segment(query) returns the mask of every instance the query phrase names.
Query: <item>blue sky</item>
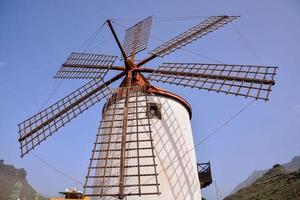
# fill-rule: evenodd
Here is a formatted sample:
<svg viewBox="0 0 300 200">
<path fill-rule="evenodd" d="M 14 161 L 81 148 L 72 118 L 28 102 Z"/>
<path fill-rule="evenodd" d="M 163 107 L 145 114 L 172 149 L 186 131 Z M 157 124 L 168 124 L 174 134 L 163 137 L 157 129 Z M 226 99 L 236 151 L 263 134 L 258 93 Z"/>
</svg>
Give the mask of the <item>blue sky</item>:
<svg viewBox="0 0 300 200">
<path fill-rule="evenodd" d="M 247 177 L 253 170 L 269 168 L 274 164 L 287 162 L 293 157 L 300 154 L 300 109 L 299 68 L 300 2 L 296 0 L 229 0 L 225 1 L 209 0 L 186 0 L 145 1 L 129 0 L 125 1 L 67 0 L 47 0 L 43 1 L 31 0 L 0 0 L 0 89 L 1 93 L 0 106 L 0 158 L 8 163 L 27 169 L 29 182 L 42 194 L 53 196 L 59 191 L 75 186 L 74 182 L 62 176 L 31 155 L 20 159 L 17 129 L 17 124 L 39 111 L 60 80 L 51 79 L 71 51 L 76 51 L 87 38 L 109 18 L 144 18 L 152 14 L 155 18 L 170 17 L 204 16 L 189 20 L 164 22 L 154 19 L 148 51 L 160 44 L 155 38 L 166 40 L 203 20 L 205 16 L 218 15 L 242 15 L 233 25 L 247 41 L 264 65 L 279 66 L 276 84 L 268 102 L 255 102 L 230 123 L 196 149 L 198 162 L 211 161 L 214 178 L 222 195 L 226 195 L 239 183 Z M 54 166 L 83 182 L 100 115 L 102 102 L 75 120 L 34 151 L 38 155 Z M 248 99 L 158 84 L 162 87 L 177 93 L 187 99 L 193 108 L 192 125 L 195 143 L 199 142 L 252 100 Z M 202 55 L 230 64 L 261 64 L 230 24 L 185 47 Z M 120 55 L 107 27 L 104 28 L 91 45 L 91 52 Z M 212 59 L 207 59 L 201 56 L 180 50 L 173 54 L 149 63 L 149 66 L 156 66 L 163 61 L 215 63 Z M 64 80 L 46 105 L 50 105 L 81 85 L 85 81 L 71 80 Z M 135 20 L 117 20 L 118 24 L 113 24 L 123 41 L 124 26 L 130 26 Z M 202 191 L 208 199 L 215 199 L 214 186 Z M 106 42 L 101 42 L 107 39 L 111 39 Z"/>
</svg>

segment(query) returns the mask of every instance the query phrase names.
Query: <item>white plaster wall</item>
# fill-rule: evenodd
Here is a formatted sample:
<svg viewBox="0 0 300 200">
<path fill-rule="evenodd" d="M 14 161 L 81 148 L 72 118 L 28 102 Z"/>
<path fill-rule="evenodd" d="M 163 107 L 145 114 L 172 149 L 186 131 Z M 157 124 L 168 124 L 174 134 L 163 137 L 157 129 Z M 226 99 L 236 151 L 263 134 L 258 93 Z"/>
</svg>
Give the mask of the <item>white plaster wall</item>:
<svg viewBox="0 0 300 200">
<path fill-rule="evenodd" d="M 196 158 L 194 148 L 193 150 L 194 145 L 190 121 L 189 114 L 185 107 L 179 102 L 169 98 L 156 96 L 152 96 L 150 99 L 155 102 L 162 104 L 162 120 L 154 119 L 151 120 L 152 124 L 152 129 L 154 136 L 155 146 L 158 164 L 158 169 L 160 173 L 159 177 L 161 194 L 158 199 L 183 200 L 201 200 L 201 193 L 196 164 Z"/>
<path fill-rule="evenodd" d="M 148 95 L 149 102 L 155 102 L 161 104 L 162 119 L 151 119 L 151 124 L 152 134 L 154 141 L 157 168 L 159 187 L 160 195 L 143 195 L 142 197 L 136 196 L 127 196 L 126 200 L 201 200 L 201 192 L 196 164 L 196 159 L 195 152 L 193 149 L 194 145 L 190 121 L 189 114 L 185 107 L 182 104 L 175 100 L 170 98 L 154 95 Z M 141 177 L 141 183 L 154 183 L 156 179 L 147 177 Z M 119 174 L 119 169 L 108 169 L 105 174 Z M 105 184 L 118 184 L 118 179 L 105 180 Z M 141 173 L 154 173 L 153 168 L 143 168 Z M 150 188 L 144 187 L 141 192 L 153 192 L 155 188 L 148 187 Z M 126 180 L 126 184 L 136 184 L 136 180 L 128 178 Z M 143 164 L 151 164 L 152 161 L 151 157 L 143 160 Z M 118 187 L 108 189 L 107 192 L 118 193 Z M 108 165 L 119 165 L 119 161 L 112 160 Z M 144 135 L 140 134 L 139 139 L 148 139 L 150 135 Z M 131 187 L 125 189 L 125 192 L 136 193 Z M 138 173 L 135 171 L 129 171 L 137 169 L 127 169 L 126 174 Z M 135 152 L 127 152 L 125 156 L 136 156 Z M 135 140 L 137 136 L 128 136 L 126 140 Z M 113 197 L 104 197 L 102 198 L 92 198 L 95 199 L 117 199 Z M 112 157 L 120 156 L 118 152 L 108 155 Z M 120 136 L 114 136 L 111 140 L 120 140 Z M 144 151 L 141 155 L 149 155 L 151 152 Z M 127 148 L 134 148 L 133 144 L 128 144 Z M 129 164 L 136 164 L 135 160 L 131 160 Z M 116 144 L 113 148 L 119 148 L 120 144 Z M 103 161 L 99 161 L 97 165 L 103 165 Z M 101 175 L 104 171 L 98 171 L 97 174 Z M 146 120 L 142 120 L 138 123 L 144 123 Z M 102 184 L 101 180 L 98 184 Z"/>
</svg>

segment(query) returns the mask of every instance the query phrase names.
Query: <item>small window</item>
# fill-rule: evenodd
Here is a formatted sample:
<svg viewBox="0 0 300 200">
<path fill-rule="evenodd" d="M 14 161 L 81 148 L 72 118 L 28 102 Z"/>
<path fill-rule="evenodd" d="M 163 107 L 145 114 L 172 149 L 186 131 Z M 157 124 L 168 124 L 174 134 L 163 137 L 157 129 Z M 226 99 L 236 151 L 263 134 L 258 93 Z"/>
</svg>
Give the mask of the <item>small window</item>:
<svg viewBox="0 0 300 200">
<path fill-rule="evenodd" d="M 159 119 L 161 119 L 161 104 L 153 103 L 148 103 L 147 106 L 147 115 L 150 119 L 154 118 Z"/>
</svg>

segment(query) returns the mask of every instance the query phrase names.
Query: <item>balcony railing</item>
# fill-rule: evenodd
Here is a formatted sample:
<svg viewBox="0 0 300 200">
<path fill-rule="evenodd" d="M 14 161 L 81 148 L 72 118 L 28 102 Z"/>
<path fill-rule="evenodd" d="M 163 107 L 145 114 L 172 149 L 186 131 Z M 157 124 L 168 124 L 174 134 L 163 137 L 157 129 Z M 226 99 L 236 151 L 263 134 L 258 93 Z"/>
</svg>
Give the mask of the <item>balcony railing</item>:
<svg viewBox="0 0 300 200">
<path fill-rule="evenodd" d="M 212 178 L 210 162 L 206 162 L 208 163 L 197 163 L 198 175 L 198 176 L 200 183 L 201 188 L 204 188 L 208 186 L 212 183 Z"/>
</svg>

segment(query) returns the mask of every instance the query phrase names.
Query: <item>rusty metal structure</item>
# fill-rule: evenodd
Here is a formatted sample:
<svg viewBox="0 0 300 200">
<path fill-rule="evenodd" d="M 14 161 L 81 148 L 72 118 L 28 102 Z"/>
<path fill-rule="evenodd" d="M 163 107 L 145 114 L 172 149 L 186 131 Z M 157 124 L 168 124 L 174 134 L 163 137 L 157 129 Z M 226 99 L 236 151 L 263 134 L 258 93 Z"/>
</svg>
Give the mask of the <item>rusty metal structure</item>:
<svg viewBox="0 0 300 200">
<path fill-rule="evenodd" d="M 203 188 L 204 188 L 210 185 L 213 181 L 212 177 L 211 170 L 210 162 L 206 162 L 208 163 L 197 163 L 198 175 L 198 176 L 200 183 L 200 187 Z"/>
<path fill-rule="evenodd" d="M 151 16 L 127 29 L 125 36 L 124 44 L 122 45 L 116 33 L 111 20 L 106 21 L 122 55 L 123 66 L 114 66 L 117 56 L 75 52 L 70 55 L 54 77 L 58 79 L 90 79 L 89 82 L 54 104 L 19 124 L 19 139 L 22 158 L 59 129 L 64 126 L 77 116 L 103 99 L 107 100 L 103 110 L 103 114 L 92 152 L 84 188 L 86 196 L 104 197 L 108 196 L 123 199 L 130 195 L 140 196 L 149 195 L 161 195 L 160 184 L 157 178 L 158 174 L 156 156 L 151 127 L 148 100 L 148 94 L 160 94 L 176 99 L 189 107 L 185 100 L 174 94 L 154 86 L 150 82 L 154 81 L 204 90 L 263 100 L 267 101 L 272 87 L 275 83 L 274 79 L 277 67 L 265 66 L 191 63 L 163 63 L 157 68 L 143 67 L 146 63 L 157 57 L 163 57 L 198 39 L 238 18 L 238 16 L 214 16 L 207 19 L 151 51 L 149 56 L 137 62 L 134 57 L 137 53 L 146 49 L 149 39 L 152 21 Z M 120 73 L 108 80 L 104 80 L 108 71 L 119 71 Z M 109 87 L 113 82 L 123 79 L 119 87 L 113 90 Z M 128 193 L 128 188 L 133 188 L 133 192 Z M 144 180 L 150 177 L 150 181 Z M 127 152 L 131 152 L 130 157 Z"/>
</svg>

